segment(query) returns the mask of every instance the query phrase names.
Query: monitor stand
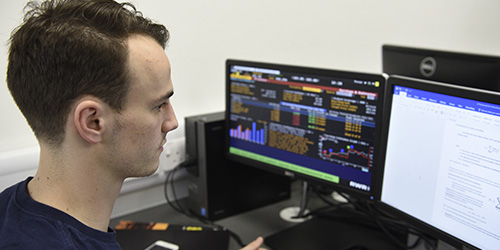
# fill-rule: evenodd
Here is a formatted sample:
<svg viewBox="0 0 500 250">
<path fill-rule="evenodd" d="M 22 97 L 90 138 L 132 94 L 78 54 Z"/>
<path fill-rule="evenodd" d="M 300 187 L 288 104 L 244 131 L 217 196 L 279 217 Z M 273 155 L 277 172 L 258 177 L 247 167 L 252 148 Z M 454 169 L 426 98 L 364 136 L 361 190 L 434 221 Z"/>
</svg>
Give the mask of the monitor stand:
<svg viewBox="0 0 500 250">
<path fill-rule="evenodd" d="M 377 249 L 392 250 L 401 249 L 392 243 L 382 230 L 375 226 L 364 225 L 354 222 L 348 220 L 353 216 L 347 212 L 342 210 L 338 210 L 336 216 L 346 214 L 345 219 L 332 219 L 321 217 L 315 217 L 305 220 L 299 224 L 274 234 L 265 238 L 265 244 L 275 250 L 301 250 L 305 249 L 324 250 L 354 250 Z M 308 191 L 308 187 L 307 182 L 304 182 L 302 191 L 301 204 L 298 214 L 303 215 L 306 211 Z M 407 242 L 407 232 L 402 232 L 395 235 L 400 242 Z"/>
<path fill-rule="evenodd" d="M 307 182 L 303 180 L 302 185 L 302 190 L 301 195 L 300 206 L 295 206 L 284 208 L 284 209 L 280 211 L 280 216 L 283 220 L 296 223 L 299 222 L 303 222 L 311 218 L 311 216 L 304 216 L 310 211 L 307 209 L 308 199 L 308 194 L 309 186 Z"/>
</svg>

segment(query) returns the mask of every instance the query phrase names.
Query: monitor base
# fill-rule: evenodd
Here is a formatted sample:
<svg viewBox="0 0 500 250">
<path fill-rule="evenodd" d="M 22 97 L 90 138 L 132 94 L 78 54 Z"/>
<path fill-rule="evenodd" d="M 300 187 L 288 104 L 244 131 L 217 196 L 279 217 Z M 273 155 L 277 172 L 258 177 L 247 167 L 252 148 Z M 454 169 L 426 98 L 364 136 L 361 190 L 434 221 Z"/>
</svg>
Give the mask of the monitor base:
<svg viewBox="0 0 500 250">
<path fill-rule="evenodd" d="M 378 228 L 358 224 L 345 221 L 334 220 L 325 218 L 315 217 L 309 220 L 265 238 L 265 244 L 275 250 L 301 250 L 305 249 L 324 250 L 358 250 L 375 249 L 394 250 L 401 249 L 390 241 L 388 237 Z M 395 235 L 401 242 L 407 242 L 407 232 L 401 232 Z"/>
</svg>

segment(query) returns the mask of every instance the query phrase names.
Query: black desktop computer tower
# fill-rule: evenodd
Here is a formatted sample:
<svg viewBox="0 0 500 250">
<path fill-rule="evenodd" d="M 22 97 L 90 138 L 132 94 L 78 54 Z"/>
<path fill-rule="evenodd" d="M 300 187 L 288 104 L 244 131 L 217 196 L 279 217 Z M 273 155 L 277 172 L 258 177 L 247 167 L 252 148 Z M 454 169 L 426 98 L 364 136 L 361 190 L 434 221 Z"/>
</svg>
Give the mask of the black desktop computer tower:
<svg viewBox="0 0 500 250">
<path fill-rule="evenodd" d="M 217 220 L 290 198 L 290 185 L 291 181 L 289 177 L 282 176 L 226 159 L 224 151 L 224 112 L 185 117 L 186 153 L 189 161 L 194 161 L 187 166 L 188 194 L 186 205 L 191 212 L 210 220 Z"/>
</svg>

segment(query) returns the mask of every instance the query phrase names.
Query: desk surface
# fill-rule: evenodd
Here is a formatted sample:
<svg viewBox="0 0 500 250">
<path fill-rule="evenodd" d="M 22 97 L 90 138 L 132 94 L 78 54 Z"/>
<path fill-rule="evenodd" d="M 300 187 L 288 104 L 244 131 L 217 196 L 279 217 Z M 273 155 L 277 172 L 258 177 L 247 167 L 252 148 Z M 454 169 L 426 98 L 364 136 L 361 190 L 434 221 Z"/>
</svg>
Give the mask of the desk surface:
<svg viewBox="0 0 500 250">
<path fill-rule="evenodd" d="M 260 236 L 266 237 L 296 225 L 296 223 L 286 221 L 280 218 L 280 212 L 284 209 L 293 206 L 299 206 L 301 195 L 301 182 L 295 181 L 292 185 L 292 193 L 290 199 L 269 205 L 243 213 L 225 218 L 214 222 L 219 225 L 227 228 L 238 235 L 245 244 Z M 121 220 L 130 220 L 144 222 L 166 222 L 172 224 L 179 224 L 202 225 L 199 221 L 177 212 L 167 204 L 162 205 L 124 216 L 116 218 L 110 221 L 110 226 L 113 227 Z M 316 195 L 310 195 L 308 204 L 308 208 L 313 209 L 325 206 L 325 203 L 319 199 Z M 238 250 L 240 247 L 232 237 L 229 244 L 229 250 Z M 263 246 L 271 249 L 269 246 Z M 424 249 L 419 247 L 418 249 Z"/>
<path fill-rule="evenodd" d="M 222 219 L 214 222 L 217 224 L 225 227 L 237 234 L 244 243 L 248 243 L 259 236 L 265 237 L 297 224 L 295 223 L 286 221 L 280 218 L 279 214 L 282 209 L 293 206 L 298 206 L 300 202 L 301 192 L 301 183 L 296 181 L 292 185 L 292 191 L 290 199 L 269 205 L 243 213 Z M 113 219 L 109 222 L 111 227 L 116 226 L 120 220 L 129 220 L 147 222 L 153 221 L 160 222 L 165 222 L 173 224 L 189 224 L 202 225 L 199 221 L 177 212 L 167 204 L 159 206 Z M 310 208 L 315 208 L 325 205 L 312 194 L 308 206 Z M 235 250 L 241 247 L 231 238 L 229 246 L 229 250 Z"/>
</svg>

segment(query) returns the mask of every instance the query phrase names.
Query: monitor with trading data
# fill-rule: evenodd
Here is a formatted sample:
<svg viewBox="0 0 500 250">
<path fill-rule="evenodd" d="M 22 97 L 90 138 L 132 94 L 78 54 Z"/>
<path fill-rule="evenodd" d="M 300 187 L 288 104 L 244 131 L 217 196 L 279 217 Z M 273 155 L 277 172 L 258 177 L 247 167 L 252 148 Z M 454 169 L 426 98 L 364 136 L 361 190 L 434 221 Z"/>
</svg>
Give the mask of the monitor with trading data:
<svg viewBox="0 0 500 250">
<path fill-rule="evenodd" d="M 382 64 L 383 72 L 392 75 L 399 75 L 454 84 L 496 91 L 500 91 L 500 56 L 485 55 L 466 53 L 420 48 L 407 47 L 391 45 L 384 45 L 382 48 Z"/>
<path fill-rule="evenodd" d="M 384 169 L 378 180 L 382 180 L 380 200 L 381 207 L 425 232 L 447 242 L 461 249 L 498 249 L 500 243 L 500 93 L 411 78 L 390 76 L 388 80 L 385 107 L 383 139 L 381 163 Z"/>
<path fill-rule="evenodd" d="M 280 174 L 294 176 L 305 181 L 321 184 L 336 188 L 340 191 L 359 196 L 371 197 L 372 173 L 376 168 L 382 104 L 385 82 L 385 78 L 381 75 L 254 62 L 231 60 L 226 62 L 226 131 L 226 149 L 229 158 Z"/>
</svg>

